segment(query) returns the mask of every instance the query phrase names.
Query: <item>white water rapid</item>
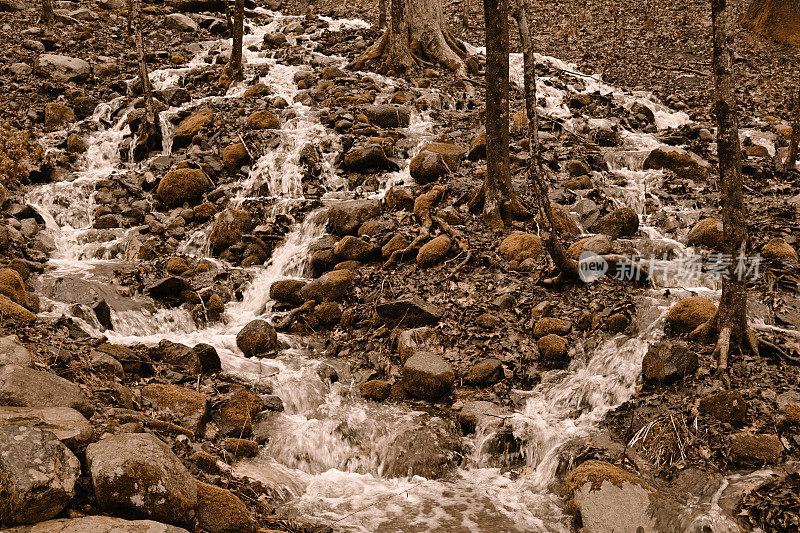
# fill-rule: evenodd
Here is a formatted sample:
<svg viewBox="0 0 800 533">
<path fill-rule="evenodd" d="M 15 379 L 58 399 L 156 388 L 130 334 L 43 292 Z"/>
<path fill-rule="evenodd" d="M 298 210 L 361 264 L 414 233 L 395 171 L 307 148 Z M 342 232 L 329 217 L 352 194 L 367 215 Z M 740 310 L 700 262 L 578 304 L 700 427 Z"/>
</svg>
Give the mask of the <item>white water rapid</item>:
<svg viewBox="0 0 800 533">
<path fill-rule="evenodd" d="M 67 179 L 35 188 L 27 199 L 44 217 L 55 248 L 41 283 L 45 286 L 70 278 L 101 292 L 112 305 L 113 331 L 102 332 L 86 319 L 76 319 L 85 330 L 119 344 L 156 344 L 164 338 L 191 346 L 201 342 L 213 345 L 220 354 L 225 372 L 253 383 L 269 384 L 282 400 L 286 410 L 269 421 L 270 438 L 257 457 L 236 463 L 232 475 L 252 478 L 272 487 L 283 511 L 343 531 L 380 532 L 570 532 L 573 526 L 561 496 L 551 491 L 565 443 L 591 434 L 607 412 L 631 398 L 639 379 L 642 359 L 649 345 L 661 336 L 664 316 L 674 298 L 693 292 L 716 297 L 718 287 L 709 279 L 687 279 L 671 273 L 659 277 L 638 303 L 637 336 L 618 335 L 595 346 L 576 346 L 569 369 L 544 373 L 541 384 L 528 391 L 520 391 L 521 408 L 504 420 L 520 443 L 526 470 L 517 478 L 496 468 L 482 445 L 496 430 L 496 425 L 484 424 L 467 443 L 474 451 L 454 475 L 440 480 L 387 476 L 390 444 L 398 434 L 427 416 L 410 406 L 375 403 L 360 398 L 344 368 L 335 384 L 323 379 L 318 371 L 325 358 L 305 347 L 302 339 L 280 336 L 290 346 L 276 358 L 262 361 L 244 358 L 236 347 L 235 336 L 251 319 L 272 317 L 269 288 L 276 280 L 305 276 L 309 246 L 325 232 L 325 214 L 319 210 L 298 221 L 264 267 L 251 267 L 253 279 L 240 301 L 227 304 L 224 321 L 200 329 L 185 309 L 160 309 L 150 302 L 114 297 L 113 268 L 127 264 L 135 247 L 139 228 L 102 230 L 92 228 L 93 215 L 101 200 L 95 190 L 99 181 L 123 177 L 140 169 L 119 159 L 119 147 L 128 130 L 122 99 L 99 106 L 89 121 L 96 126 L 79 171 Z M 309 66 L 283 64 L 257 48 L 267 33 L 280 31 L 299 18 L 258 10 L 272 21 L 260 26 L 252 22 L 243 47 L 248 80 L 262 66 L 270 67 L 259 80 L 288 102 L 291 118 L 282 126 L 278 145 L 254 163 L 247 179 L 236 185 L 232 205 L 240 205 L 265 187 L 276 200 L 275 213 L 287 214 L 303 196 L 300 150 L 309 143 L 339 147 L 339 136 L 321 124 L 316 110 L 296 100 L 295 71 Z M 623 148 L 607 149 L 606 156 L 616 181 L 604 189 L 618 204 L 631 206 L 640 216 L 643 237 L 635 242 L 649 253 L 679 258 L 691 253 L 676 238 L 655 227 L 656 211 L 690 219 L 697 214 L 664 206 L 649 207 L 647 191 L 657 188 L 664 174 L 641 168 L 647 152 L 660 144 L 656 136 L 622 130 Z M 563 120 L 566 128 L 581 127 L 565 105 L 569 94 L 600 92 L 628 107 L 638 103 L 653 110 L 659 131 L 688 123 L 689 118 L 658 103 L 650 94 L 624 92 L 576 71 L 576 66 L 538 55 L 538 61 L 571 73 L 566 84 L 546 76 L 538 80 L 544 115 Z M 228 43 L 208 42 L 187 67 L 152 72 L 155 88 L 168 88 L 193 66 L 203 65 L 203 56 L 211 47 L 225 47 Z M 322 181 L 329 192 L 322 199 L 327 204 L 349 196 L 330 156 L 322 161 Z M 405 135 L 420 142 L 433 136 L 436 126 L 428 116 L 415 113 Z M 181 251 L 201 257 L 208 254 L 208 227 L 185 238 Z M 57 292 L 43 299 L 43 314 L 55 317 L 69 313 L 73 302 Z M 343 58 L 325 56 L 308 48 L 304 56 L 318 65 L 344 65 Z M 410 182 L 407 160 L 401 170 L 386 176 L 381 191 L 395 183 Z M 330 31 L 365 27 L 364 21 L 328 20 Z M 162 112 L 162 120 L 202 104 L 204 99 Z M 247 85 L 239 84 L 217 100 L 241 98 Z M 313 36 L 291 35 L 292 45 L 306 48 Z M 369 75 L 389 96 L 392 80 Z M 521 78 L 521 57 L 511 57 L 514 80 Z M 724 519 L 719 518 L 715 531 L 725 531 Z M 164 149 L 168 154 L 172 143 L 167 135 Z M 52 150 L 56 138 L 42 141 Z"/>
</svg>

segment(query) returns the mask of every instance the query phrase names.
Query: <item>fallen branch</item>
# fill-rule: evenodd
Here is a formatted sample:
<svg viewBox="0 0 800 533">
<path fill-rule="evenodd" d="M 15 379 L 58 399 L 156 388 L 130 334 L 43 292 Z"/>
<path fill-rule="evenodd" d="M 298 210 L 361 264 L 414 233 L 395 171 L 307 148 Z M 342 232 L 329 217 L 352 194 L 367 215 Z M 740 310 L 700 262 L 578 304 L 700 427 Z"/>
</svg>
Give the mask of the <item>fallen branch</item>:
<svg viewBox="0 0 800 533">
<path fill-rule="evenodd" d="M 316 300 L 308 300 L 301 306 L 294 309 L 288 314 L 275 326 L 276 330 L 283 331 L 289 329 L 296 320 L 298 318 L 302 315 L 313 311 L 317 304 Z"/>
</svg>

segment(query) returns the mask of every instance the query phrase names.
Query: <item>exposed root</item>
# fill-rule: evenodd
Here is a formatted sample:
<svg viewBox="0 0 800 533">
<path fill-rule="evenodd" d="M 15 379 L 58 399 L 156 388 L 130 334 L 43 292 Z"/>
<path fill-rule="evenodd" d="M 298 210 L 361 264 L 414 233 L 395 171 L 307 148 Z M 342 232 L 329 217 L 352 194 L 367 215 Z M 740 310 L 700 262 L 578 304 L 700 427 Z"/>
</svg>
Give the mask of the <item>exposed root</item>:
<svg viewBox="0 0 800 533">
<path fill-rule="evenodd" d="M 394 251 L 383 265 L 382 268 L 387 269 L 392 267 L 402 260 L 405 256 L 418 251 L 425 242 L 430 239 L 430 233 L 427 229 L 423 229 L 422 233 L 415 238 L 405 249 Z"/>
<path fill-rule="evenodd" d="M 715 374 L 717 378 L 722 380 L 726 389 L 730 389 L 730 376 L 728 370 L 728 358 L 731 342 L 731 331 L 730 327 L 724 327 L 721 331 L 716 345 L 713 354 L 717 361 L 717 368 Z"/>
<path fill-rule="evenodd" d="M 317 302 L 314 300 L 308 300 L 301 306 L 294 309 L 287 315 L 275 326 L 276 330 L 283 331 L 288 330 L 297 319 L 304 314 L 311 313 L 316 306 Z"/>
<path fill-rule="evenodd" d="M 433 217 L 434 223 L 440 227 L 445 232 L 449 234 L 451 238 L 455 241 L 462 253 L 466 254 L 465 259 L 457 265 L 449 275 L 448 278 L 451 279 L 472 260 L 472 252 L 470 249 L 468 240 L 461 234 L 452 228 L 452 227 L 439 217 Z"/>
<path fill-rule="evenodd" d="M 387 51 L 389 40 L 389 31 L 387 29 L 381 37 L 362 54 L 347 65 L 347 68 L 351 70 L 361 70 L 366 68 L 371 63 L 376 61 L 384 56 Z"/>
</svg>

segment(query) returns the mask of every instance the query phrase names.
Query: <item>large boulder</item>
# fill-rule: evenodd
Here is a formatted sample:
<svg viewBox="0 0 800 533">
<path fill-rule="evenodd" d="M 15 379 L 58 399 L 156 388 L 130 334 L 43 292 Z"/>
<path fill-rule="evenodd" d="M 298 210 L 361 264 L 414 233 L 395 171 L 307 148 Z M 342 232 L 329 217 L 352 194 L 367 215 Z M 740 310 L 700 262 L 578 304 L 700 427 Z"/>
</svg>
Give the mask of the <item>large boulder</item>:
<svg viewBox="0 0 800 533">
<path fill-rule="evenodd" d="M 665 147 L 653 149 L 644 162 L 644 169 L 664 169 L 673 171 L 676 175 L 682 178 L 694 180 L 704 180 L 708 178 L 710 167 L 709 163 L 703 160 L 698 156 L 692 153 L 676 147 Z"/>
<path fill-rule="evenodd" d="M 31 525 L 14 527 L 9 529 L 4 529 L 4 533 L 189 533 L 184 529 L 148 520 L 126 520 L 119 518 L 100 516 L 87 516 L 78 518 L 51 520 Z"/>
<path fill-rule="evenodd" d="M 0 314 L 4 319 L 16 321 L 22 323 L 30 323 L 35 322 L 36 318 L 35 314 L 21 305 L 13 301 L 6 296 L 0 294 Z"/>
<path fill-rule="evenodd" d="M 346 153 L 343 161 L 345 169 L 355 172 L 377 172 L 389 168 L 389 161 L 382 147 L 376 144 L 370 144 L 368 145 L 355 147 Z"/>
<path fill-rule="evenodd" d="M 246 437 L 252 432 L 253 420 L 258 413 L 263 409 L 263 401 L 259 396 L 244 388 L 238 388 L 224 396 L 212 414 L 212 418 L 223 434 L 236 437 Z"/>
<path fill-rule="evenodd" d="M 410 175 L 418 184 L 423 185 L 435 182 L 444 176 L 451 173 L 443 157 L 439 154 L 432 151 L 423 150 L 412 159 L 409 166 Z"/>
<path fill-rule="evenodd" d="M 347 297 L 352 287 L 353 281 L 353 275 L 351 271 L 342 269 L 329 272 L 303 286 L 298 292 L 299 296 L 303 301 L 314 300 L 318 302 L 325 301 L 340 301 Z"/>
<path fill-rule="evenodd" d="M 244 503 L 230 491 L 197 481 L 197 514 L 198 524 L 201 529 L 209 533 L 255 533 L 257 529 L 256 524 Z"/>
<path fill-rule="evenodd" d="M 281 126 L 278 118 L 270 111 L 265 109 L 263 110 L 255 111 L 247 118 L 247 127 L 252 130 L 277 129 Z"/>
<path fill-rule="evenodd" d="M 75 409 L 85 416 L 92 417 L 93 409 L 86 396 L 77 385 L 52 373 L 37 370 L 13 365 L 0 366 L 0 406 L 25 407 L 67 407 Z"/>
<path fill-rule="evenodd" d="M 209 192 L 213 188 L 213 184 L 203 171 L 199 169 L 189 168 L 181 168 L 169 171 L 160 181 L 156 191 L 159 198 L 164 204 L 170 207 L 181 207 L 184 203 L 195 204 L 199 203 L 205 193 Z"/>
<path fill-rule="evenodd" d="M 592 226 L 592 231 L 604 234 L 614 238 L 635 235 L 639 227 L 639 218 L 635 211 L 629 207 L 623 207 L 613 211 L 602 217 Z"/>
<path fill-rule="evenodd" d="M 263 320 L 257 319 L 252 321 L 239 331 L 236 338 L 237 347 L 248 357 L 264 355 L 277 350 L 279 346 L 276 331 L 270 324 Z"/>
<path fill-rule="evenodd" d="M 412 327 L 436 324 L 442 317 L 444 313 L 443 309 L 423 299 L 417 295 L 411 294 L 389 301 L 378 304 L 376 310 L 379 316 L 386 321 L 399 326 Z"/>
<path fill-rule="evenodd" d="M 214 118 L 214 114 L 212 110 L 208 109 L 201 109 L 183 119 L 176 129 L 173 135 L 173 148 L 177 149 L 189 145 L 194 137 L 204 128 L 211 124 Z"/>
<path fill-rule="evenodd" d="M 544 249 L 543 242 L 539 236 L 531 233 L 518 232 L 514 232 L 503 240 L 500 245 L 498 251 L 501 256 L 508 261 L 515 261 L 520 263 L 529 258 L 536 258 Z"/>
<path fill-rule="evenodd" d="M 441 419 L 435 418 L 422 425 L 414 426 L 403 431 L 389 444 L 385 464 L 385 475 L 392 477 L 420 476 L 429 479 L 440 478 L 451 472 L 459 463 L 463 453 L 459 440 L 452 434 Z"/>
<path fill-rule="evenodd" d="M 677 302 L 668 312 L 665 324 L 665 329 L 675 334 L 691 333 L 698 327 L 714 317 L 717 311 L 717 307 L 710 301 L 702 297 L 690 297 Z"/>
<path fill-rule="evenodd" d="M 556 334 L 547 334 L 537 340 L 537 347 L 539 351 L 539 362 L 542 367 L 547 368 L 564 368 L 569 362 L 568 348 L 566 339 Z"/>
<path fill-rule="evenodd" d="M 207 400 L 204 394 L 188 388 L 169 384 L 149 384 L 142 388 L 141 393 L 142 400 L 157 411 L 162 411 L 175 416 L 180 425 L 197 435 L 201 434 L 205 426 L 208 414 Z"/>
<path fill-rule="evenodd" d="M 447 235 L 439 235 L 422 246 L 418 252 L 417 259 L 417 264 L 422 267 L 427 267 L 436 265 L 447 255 L 453 243 L 452 239 Z"/>
<path fill-rule="evenodd" d="M 50 54 L 40 54 L 36 60 L 35 71 L 39 74 L 61 83 L 73 81 L 79 81 L 84 80 L 89 77 L 91 69 L 89 63 L 81 59 L 62 55 Z"/>
<path fill-rule="evenodd" d="M 209 239 L 213 253 L 219 253 L 238 242 L 244 234 L 252 229 L 253 225 L 252 217 L 250 211 L 239 209 L 230 209 L 217 214 Z"/>
<path fill-rule="evenodd" d="M 488 358 L 474 365 L 464 377 L 464 383 L 475 386 L 491 386 L 502 380 L 505 376 L 503 366 L 500 360 L 493 358 Z"/>
<path fill-rule="evenodd" d="M 784 452 L 784 448 L 778 436 L 771 434 L 754 434 L 743 432 L 729 436 L 729 444 L 731 453 L 731 457 L 734 463 L 743 466 L 761 466 L 765 464 L 775 464 L 780 461 Z"/>
<path fill-rule="evenodd" d="M 593 236 L 583 238 L 570 245 L 567 250 L 567 254 L 574 259 L 578 260 L 583 252 L 589 252 L 598 255 L 604 255 L 610 253 L 612 250 L 612 243 L 608 236 L 603 234 L 598 234 Z"/>
<path fill-rule="evenodd" d="M 4 295 L 14 302 L 20 305 L 25 306 L 27 302 L 27 294 L 23 280 L 17 271 L 9 268 L 4 268 L 0 270 L 0 294 Z"/>
<path fill-rule="evenodd" d="M 62 126 L 66 123 L 76 121 L 76 116 L 74 110 L 70 107 L 60 102 L 50 102 L 45 105 L 44 114 L 44 118 L 45 128 L 49 130 L 54 130 Z"/>
<path fill-rule="evenodd" d="M 241 142 L 231 144 L 224 148 L 222 157 L 223 163 L 227 170 L 232 173 L 235 172 L 245 164 L 249 159 L 249 155 L 245 145 Z"/>
<path fill-rule="evenodd" d="M 164 17 L 165 26 L 172 29 L 183 32 L 195 32 L 199 29 L 197 23 L 189 17 L 180 13 L 172 13 Z"/>
<path fill-rule="evenodd" d="M 362 110 L 372 124 L 385 128 L 390 128 L 407 127 L 410 122 L 410 110 L 404 107 L 386 104 L 372 105 L 364 106 Z"/>
<path fill-rule="evenodd" d="M 697 371 L 699 365 L 697 355 L 689 349 L 685 342 L 678 340 L 669 340 L 665 339 L 651 346 L 642 361 L 642 373 L 645 381 L 666 382 L 683 378 Z"/>
<path fill-rule="evenodd" d="M 798 254 L 796 250 L 782 238 L 773 238 L 762 247 L 761 256 L 767 259 L 775 259 L 793 261 L 798 261 Z"/>
<path fill-rule="evenodd" d="M 584 530 L 595 532 L 619 532 L 664 533 L 681 531 L 678 527 L 663 522 L 678 516 L 681 509 L 676 502 L 654 488 L 636 475 L 606 462 L 591 460 L 583 463 L 569 474 L 566 484 L 573 505 L 580 513 Z"/>
<path fill-rule="evenodd" d="M 168 446 L 152 434 L 138 433 L 121 433 L 87 446 L 86 458 L 94 489 L 95 497 L 100 508 L 106 512 L 132 518 L 145 518 L 172 524 L 193 526 L 197 501 L 196 482 L 184 465 Z"/>
<path fill-rule="evenodd" d="M 0 366 L 9 364 L 24 367 L 34 367 L 34 362 L 33 355 L 20 343 L 16 335 L 11 335 L 0 337 Z"/>
<path fill-rule="evenodd" d="M 552 317 L 543 317 L 538 319 L 534 326 L 533 335 L 537 339 L 550 334 L 563 335 L 567 335 L 571 329 L 571 323 L 564 320 Z"/>
<path fill-rule="evenodd" d="M 743 426 L 746 421 L 746 417 L 748 408 L 748 404 L 740 392 L 736 390 L 725 390 L 710 394 L 700 399 L 698 406 L 698 412 L 735 426 Z"/>
<path fill-rule="evenodd" d="M 280 303 L 293 305 L 297 306 L 302 304 L 303 300 L 300 296 L 299 291 L 308 283 L 298 279 L 285 279 L 274 282 L 270 287 L 270 299 L 274 300 Z"/>
<path fill-rule="evenodd" d="M 184 372 L 193 375 L 197 375 L 206 372 L 213 372 L 219 368 L 205 369 L 200 358 L 201 350 L 194 349 L 182 344 L 163 339 L 158 345 L 151 350 L 154 359 L 161 361 L 170 365 L 176 370 Z M 212 367 L 216 366 L 212 360 L 208 362 Z"/>
<path fill-rule="evenodd" d="M 347 235 L 334 245 L 333 251 L 337 260 L 342 261 L 350 260 L 359 261 L 366 261 L 378 252 L 370 243 L 351 235 Z"/>
<path fill-rule="evenodd" d="M 93 434 L 91 426 L 84 416 L 72 408 L 64 407 L 0 407 L 0 427 L 13 426 L 24 426 L 52 432 L 56 437 L 68 447 L 73 450 L 79 449 L 89 443 Z"/>
<path fill-rule="evenodd" d="M 455 378 L 454 372 L 449 363 L 439 356 L 430 352 L 421 351 L 408 358 L 403 365 L 403 381 L 405 389 L 414 397 L 428 401 L 435 402 L 451 394 Z"/>
<path fill-rule="evenodd" d="M 713 250 L 720 251 L 724 250 L 723 225 L 722 221 L 716 218 L 711 217 L 700 220 L 690 231 L 687 236 L 687 245 L 690 246 L 707 248 Z"/>
<path fill-rule="evenodd" d="M 61 511 L 73 498 L 76 481 L 81 471 L 79 459 L 51 432 L 23 425 L 0 426 L 0 500 L 0 522 L 5 526 L 38 522 L 50 519 Z"/>
<path fill-rule="evenodd" d="M 333 205 L 328 209 L 328 220 L 327 229 L 330 233 L 341 236 L 350 235 L 355 235 L 360 227 L 364 222 L 380 215 L 381 211 L 380 200 L 365 199 L 363 200 L 352 200 L 340 202 Z"/>
</svg>

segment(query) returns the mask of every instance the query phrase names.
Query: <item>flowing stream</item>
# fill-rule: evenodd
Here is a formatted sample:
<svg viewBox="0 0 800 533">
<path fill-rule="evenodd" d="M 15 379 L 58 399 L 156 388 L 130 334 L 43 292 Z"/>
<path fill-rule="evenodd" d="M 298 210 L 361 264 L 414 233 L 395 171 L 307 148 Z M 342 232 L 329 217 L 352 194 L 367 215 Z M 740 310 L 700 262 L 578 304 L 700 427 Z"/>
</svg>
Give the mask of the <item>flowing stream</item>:
<svg viewBox="0 0 800 533">
<path fill-rule="evenodd" d="M 254 382 L 268 383 L 281 398 L 286 409 L 270 423 L 270 440 L 256 457 L 237 463 L 232 472 L 272 486 L 283 511 L 345 531 L 413 531 L 571 532 L 571 515 L 564 509 L 563 498 L 551 491 L 565 442 L 590 435 L 607 412 L 632 397 L 640 375 L 642 359 L 649 345 L 662 335 L 664 315 L 675 298 L 694 292 L 716 298 L 718 288 L 712 279 L 688 279 L 671 273 L 657 277 L 638 303 L 636 336 L 617 335 L 593 347 L 577 345 L 569 369 L 544 373 L 541 384 L 528 391 L 520 391 L 522 408 L 508 414 L 505 422 L 522 445 L 521 453 L 527 467 L 523 476 L 513 477 L 494 466 L 484 444 L 497 429 L 496 422 L 481 424 L 468 444 L 474 449 L 455 474 L 444 479 L 395 478 L 385 475 L 393 438 L 426 415 L 407 405 L 380 404 L 361 399 L 343 370 L 337 383 L 324 380 L 318 371 L 325 359 L 305 348 L 302 339 L 280 336 L 290 347 L 273 360 L 246 360 L 236 348 L 235 335 L 251 319 L 273 315 L 268 288 L 279 279 L 305 276 L 309 246 L 325 232 L 325 216 L 321 209 L 298 221 L 264 267 L 251 267 L 254 277 L 240 301 L 227 304 L 224 322 L 199 328 L 185 309 L 160 309 L 148 301 L 116 297 L 110 285 L 115 267 L 126 264 L 139 228 L 104 230 L 92 229 L 98 181 L 123 176 L 135 167 L 119 160 L 119 145 L 129 132 L 122 100 L 99 105 L 90 121 L 97 125 L 79 171 L 67 180 L 39 186 L 26 199 L 44 216 L 55 250 L 40 284 L 54 284 L 64 277 L 80 280 L 103 294 L 112 306 L 113 331 L 102 332 L 87 319 L 76 319 L 85 330 L 121 344 L 154 344 L 165 338 L 192 346 L 203 341 L 218 349 L 225 373 Z M 300 151 L 308 142 L 338 145 L 339 137 L 321 124 L 315 110 L 296 101 L 295 71 L 309 67 L 282 64 L 264 52 L 253 51 L 268 32 L 280 31 L 298 18 L 260 10 L 272 20 L 264 26 L 253 25 L 243 44 L 247 79 L 259 66 L 270 66 L 260 80 L 288 102 L 292 118 L 282 126 L 279 145 L 254 163 L 247 179 L 238 184 L 232 206 L 239 205 L 265 186 L 276 202 L 275 213 L 289 213 L 292 205 L 302 198 Z M 675 236 L 669 237 L 653 223 L 656 212 L 665 211 L 690 220 L 696 213 L 675 210 L 668 205 L 646 208 L 647 191 L 659 188 L 663 172 L 642 170 L 644 156 L 660 144 L 656 135 L 623 130 L 623 146 L 605 151 L 613 176 L 621 178 L 604 189 L 618 204 L 631 206 L 640 216 L 642 237 L 634 243 L 644 249 L 680 259 L 690 253 Z M 538 82 L 545 115 L 563 120 L 566 128 L 579 126 L 565 104 L 569 94 L 598 91 L 629 107 L 637 103 L 652 108 L 659 130 L 689 123 L 688 115 L 670 110 L 644 93 L 627 93 L 602 83 L 598 78 L 576 74 L 564 84 L 543 76 Z M 225 43 L 205 43 L 187 68 L 159 70 L 151 74 L 156 89 L 172 86 L 187 69 L 200 64 L 208 48 Z M 335 173 L 331 157 L 322 161 L 322 181 L 329 191 L 322 199 L 327 204 L 350 196 Z M 424 142 L 437 127 L 428 116 L 415 113 L 405 135 Z M 202 257 L 208 254 L 208 227 L 186 238 L 180 250 Z M 43 314 L 55 317 L 70 313 L 73 301 L 43 298 Z M 320 64 L 344 65 L 343 58 L 325 56 L 309 49 L 306 57 Z M 406 161 L 404 169 L 387 175 L 383 188 L 410 180 Z M 330 31 L 367 26 L 358 20 L 327 20 Z M 161 113 L 169 134 L 168 116 L 204 103 L 200 99 Z M 538 61 L 575 74 L 575 66 L 540 55 Z M 513 55 L 512 79 L 521 82 L 521 56 Z M 293 45 L 306 48 L 314 35 L 290 36 Z M 219 99 L 239 98 L 247 87 L 240 83 Z M 393 80 L 370 75 L 390 95 Z M 715 531 L 726 531 L 725 518 L 710 519 Z M 167 134 L 164 151 L 168 154 L 172 143 Z M 42 141 L 51 148 L 55 137 Z"/>
</svg>

